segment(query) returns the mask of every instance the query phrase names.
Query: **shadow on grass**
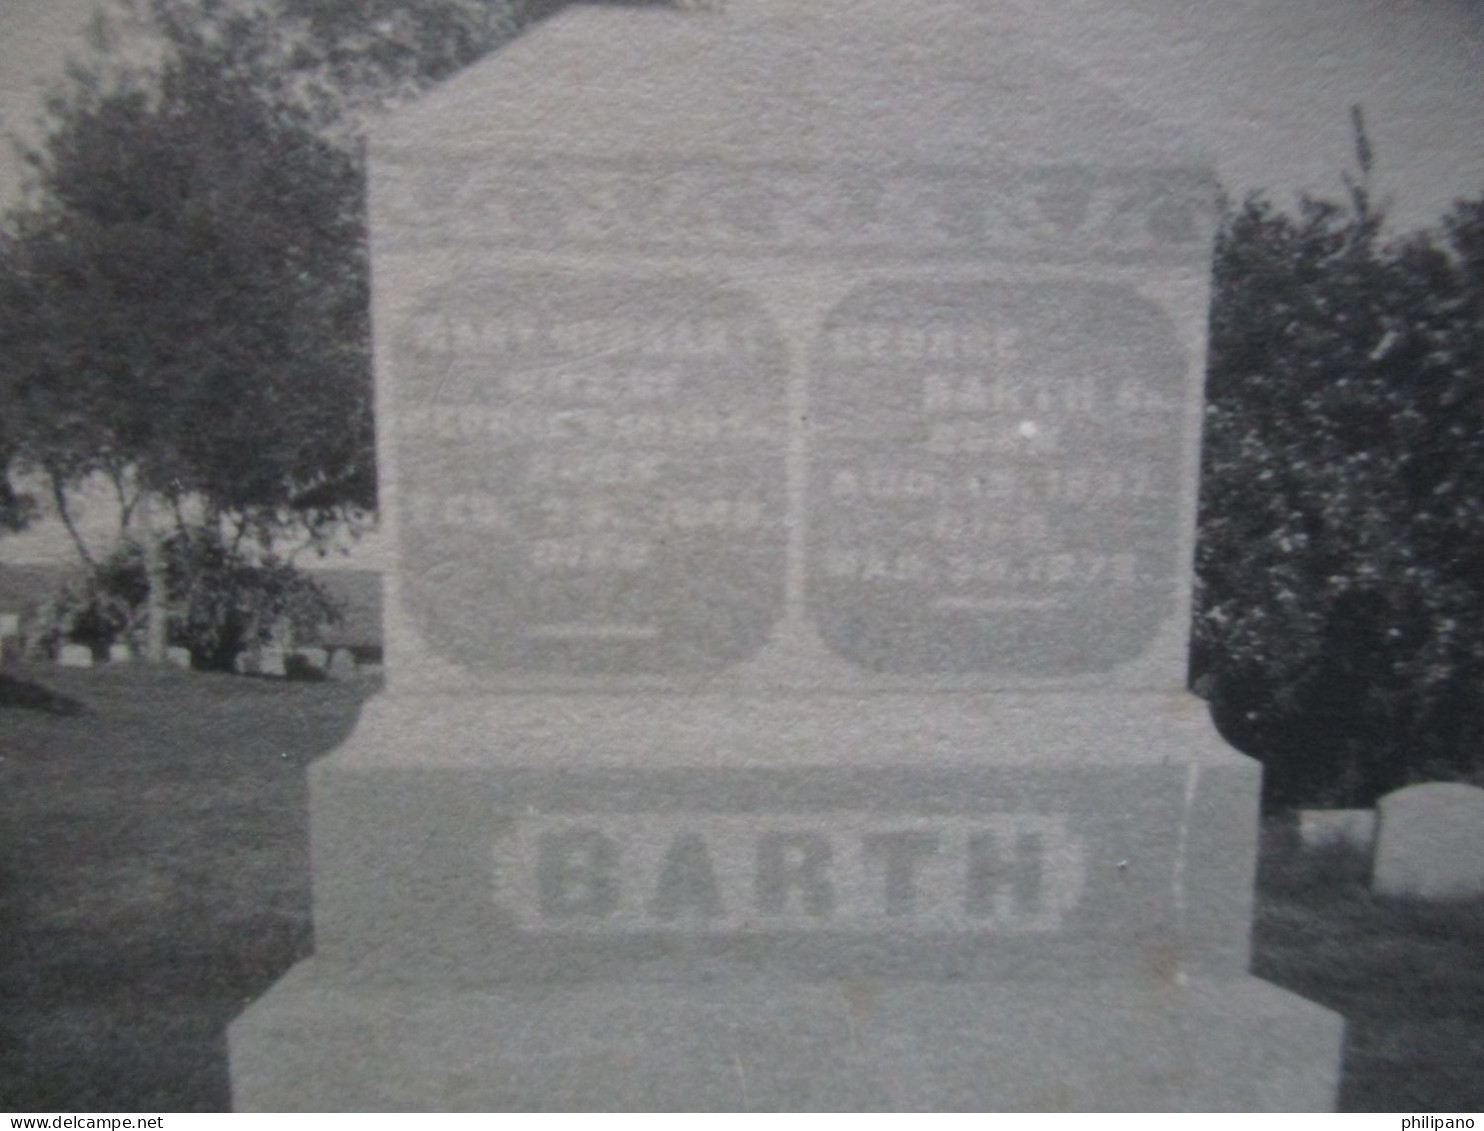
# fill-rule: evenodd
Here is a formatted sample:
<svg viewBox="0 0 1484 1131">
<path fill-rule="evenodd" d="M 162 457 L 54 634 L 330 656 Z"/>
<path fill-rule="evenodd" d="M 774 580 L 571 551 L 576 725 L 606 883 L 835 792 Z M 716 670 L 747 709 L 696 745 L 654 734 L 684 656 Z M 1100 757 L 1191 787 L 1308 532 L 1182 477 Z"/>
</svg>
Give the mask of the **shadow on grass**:
<svg viewBox="0 0 1484 1131">
<path fill-rule="evenodd" d="M 1362 852 L 1339 845 L 1304 850 L 1292 825 L 1275 821 L 1266 825 L 1258 879 L 1259 898 L 1254 933 L 1254 973 L 1344 1014 L 1347 1026 L 1341 1111 L 1477 1111 L 1484 1106 L 1484 961 L 1484 899 L 1435 902 L 1374 896 L 1369 890 L 1370 859 Z"/>
<path fill-rule="evenodd" d="M 38 683 L 0 671 L 0 709 L 12 709 L 33 710 L 56 715 L 68 715 L 80 713 L 83 707 L 77 700 L 54 692 Z"/>
<path fill-rule="evenodd" d="M 22 673 L 84 708 L 71 717 L 4 710 L 0 749 L 0 931 L 5 939 L 0 988 L 0 1109 L 27 1111 L 219 1111 L 231 1108 L 224 1027 L 310 948 L 306 767 L 348 735 L 370 684 L 273 684 L 198 673 L 134 669 Z"/>
</svg>

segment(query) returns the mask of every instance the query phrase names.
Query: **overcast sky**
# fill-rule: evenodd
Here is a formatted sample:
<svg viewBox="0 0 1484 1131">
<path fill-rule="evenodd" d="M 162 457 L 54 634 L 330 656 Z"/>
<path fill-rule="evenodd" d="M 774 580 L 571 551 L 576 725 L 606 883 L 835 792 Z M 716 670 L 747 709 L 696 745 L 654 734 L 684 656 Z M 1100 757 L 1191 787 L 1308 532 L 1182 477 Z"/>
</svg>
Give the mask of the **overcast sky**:
<svg viewBox="0 0 1484 1131">
<path fill-rule="evenodd" d="M 1353 160 L 1348 107 L 1363 104 L 1376 154 L 1377 185 L 1399 228 L 1433 223 L 1456 198 L 1484 196 L 1484 0 L 983 0 L 1001 6 L 1006 22 L 1141 108 L 1191 132 L 1216 159 L 1227 188 L 1237 194 L 1267 188 L 1286 201 L 1300 188 L 1331 194 L 1341 191 L 1339 175 Z M 25 131 L 38 113 L 43 86 L 60 71 L 67 54 L 82 49 L 82 32 L 97 0 L 0 0 L 0 129 Z M 14 201 L 20 175 L 8 147 L 0 155 L 0 206 Z M 35 535 L 0 543 L 5 558 L 33 557 Z"/>
</svg>

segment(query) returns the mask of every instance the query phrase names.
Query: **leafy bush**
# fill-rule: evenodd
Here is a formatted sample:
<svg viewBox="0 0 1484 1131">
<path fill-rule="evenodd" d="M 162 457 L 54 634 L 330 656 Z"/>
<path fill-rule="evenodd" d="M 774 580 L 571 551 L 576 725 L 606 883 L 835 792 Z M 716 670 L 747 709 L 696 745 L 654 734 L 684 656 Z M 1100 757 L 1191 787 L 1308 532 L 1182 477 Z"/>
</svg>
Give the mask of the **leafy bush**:
<svg viewBox="0 0 1484 1131">
<path fill-rule="evenodd" d="M 1361 179 L 1346 202 L 1306 199 L 1291 213 L 1258 196 L 1229 211 L 1218 240 L 1214 276 L 1192 674 L 1227 739 L 1265 763 L 1267 806 L 1370 806 L 1377 796 L 1411 781 L 1475 775 L 1484 769 L 1484 450 L 1477 438 L 1484 365 L 1484 201 L 1458 205 L 1440 227 L 1390 241 Z M 1369 152 L 1356 119 L 1362 174 L 1369 172 Z"/>
<path fill-rule="evenodd" d="M 229 671 L 237 651 L 269 642 L 277 628 L 287 628 L 295 639 L 314 639 L 324 626 L 339 621 L 342 612 L 320 584 L 289 563 L 269 556 L 258 562 L 247 561 L 216 538 L 196 538 L 185 548 L 177 544 L 171 560 L 171 592 L 181 594 L 177 602 L 172 600 L 171 639 L 189 648 L 197 666 Z"/>
<path fill-rule="evenodd" d="M 197 668 L 228 671 L 238 651 L 270 642 L 276 632 L 287 630 L 297 639 L 313 639 L 324 626 L 339 621 L 342 612 L 320 584 L 293 565 L 269 555 L 255 561 L 211 533 L 197 529 L 173 537 L 164 544 L 167 578 L 167 643 L 188 648 Z M 51 639 L 90 645 L 98 653 L 114 642 L 137 642 L 143 632 L 147 613 L 148 591 L 143 554 L 137 545 L 126 543 L 84 581 L 67 584 L 49 609 Z"/>
</svg>

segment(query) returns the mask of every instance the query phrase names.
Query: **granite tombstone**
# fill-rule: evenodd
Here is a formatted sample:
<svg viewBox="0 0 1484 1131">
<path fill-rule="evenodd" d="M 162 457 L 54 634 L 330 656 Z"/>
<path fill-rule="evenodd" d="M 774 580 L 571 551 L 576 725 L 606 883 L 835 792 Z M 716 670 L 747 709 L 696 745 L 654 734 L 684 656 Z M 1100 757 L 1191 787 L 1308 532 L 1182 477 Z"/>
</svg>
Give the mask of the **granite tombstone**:
<svg viewBox="0 0 1484 1131">
<path fill-rule="evenodd" d="M 57 662 L 60 666 L 69 667 L 91 668 L 94 663 L 94 656 L 90 646 L 78 644 L 64 644 L 58 649 Z"/>
<path fill-rule="evenodd" d="M 1215 179 L 1184 141 L 1000 33 L 992 3 L 736 0 L 723 13 L 572 8 L 377 126 L 370 145 L 379 468 L 397 566 L 385 579 L 386 691 L 367 706 L 350 740 L 311 772 L 316 952 L 232 1026 L 235 1103 L 246 1109 L 1306 1108 L 1333 1102 L 1339 1019 L 1247 974 L 1259 769 L 1224 745 L 1184 683 Z"/>
<path fill-rule="evenodd" d="M 1432 782 L 1405 787 L 1382 797 L 1378 803 L 1378 829 L 1371 887 L 1379 894 L 1437 899 L 1463 899 L 1484 896 L 1484 789 L 1463 783 Z"/>
</svg>

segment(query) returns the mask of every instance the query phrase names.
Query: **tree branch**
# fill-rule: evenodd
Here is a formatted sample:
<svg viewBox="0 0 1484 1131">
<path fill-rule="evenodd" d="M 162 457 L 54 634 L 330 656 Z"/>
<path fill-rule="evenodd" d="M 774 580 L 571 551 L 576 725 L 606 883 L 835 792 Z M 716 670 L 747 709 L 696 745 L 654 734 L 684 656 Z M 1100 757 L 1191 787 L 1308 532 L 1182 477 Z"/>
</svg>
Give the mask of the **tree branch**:
<svg viewBox="0 0 1484 1131">
<path fill-rule="evenodd" d="M 88 567 L 95 572 L 99 569 L 98 563 L 88 549 L 81 537 L 71 516 L 62 476 L 56 470 L 48 469 L 48 477 L 51 487 L 53 499 L 62 522 L 80 556 Z"/>
<path fill-rule="evenodd" d="M 134 509 L 138 502 L 140 495 L 137 491 L 132 499 L 129 498 L 125 481 L 127 474 L 127 467 L 114 465 L 109 467 L 108 474 L 113 485 L 119 502 L 120 510 L 120 534 L 122 535 L 127 528 Z"/>
<path fill-rule="evenodd" d="M 231 543 L 230 551 L 232 557 L 236 557 L 241 544 L 246 534 L 248 526 L 248 515 L 245 510 L 240 512 L 235 519 L 236 530 Z"/>
</svg>

